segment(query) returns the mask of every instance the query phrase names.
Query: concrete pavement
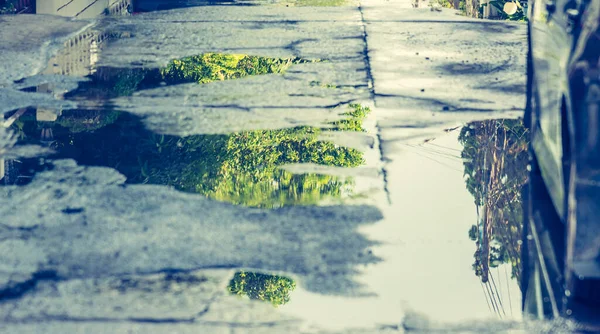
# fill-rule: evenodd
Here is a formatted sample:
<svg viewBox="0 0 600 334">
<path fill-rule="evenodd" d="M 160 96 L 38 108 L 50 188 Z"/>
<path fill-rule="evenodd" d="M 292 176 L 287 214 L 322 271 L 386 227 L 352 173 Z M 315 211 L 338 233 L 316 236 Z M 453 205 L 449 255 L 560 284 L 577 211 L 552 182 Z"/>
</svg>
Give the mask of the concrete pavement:
<svg viewBox="0 0 600 334">
<path fill-rule="evenodd" d="M 59 162 L 53 170 L 38 174 L 32 183 L 23 187 L 9 186 L 0 189 L 2 225 L 0 284 L 2 331 L 10 333 L 163 333 L 404 332 L 432 332 L 449 320 L 466 332 L 500 332 L 524 328 L 516 322 L 486 322 L 483 328 L 470 320 L 489 320 L 476 278 L 464 257 L 474 247 L 465 235 L 475 208 L 463 182 L 460 162 L 453 161 L 452 170 L 436 168 L 409 152 L 409 146 L 444 134 L 444 129 L 477 119 L 519 116 L 523 106 L 524 62 L 524 25 L 466 19 L 450 11 L 438 12 L 411 8 L 409 1 L 366 0 L 358 7 L 211 6 L 164 11 L 123 18 L 108 18 L 97 23 L 95 29 L 120 35 L 103 46 L 98 65 L 119 67 L 160 66 L 172 59 L 209 52 L 220 52 L 324 60 L 295 65 L 282 75 L 260 76 L 203 85 L 191 84 L 155 88 L 112 100 L 117 108 L 143 117 L 148 127 L 156 132 L 178 136 L 309 125 L 321 126 L 341 117 L 341 106 L 352 101 L 374 106 L 368 132 L 352 135 L 353 143 L 370 157 L 363 169 L 343 172 L 364 176 L 365 196 L 329 206 L 264 210 L 239 207 L 155 185 L 124 185 L 124 177 L 111 168 L 78 166 L 74 161 Z M 299 287 L 290 304 L 279 309 L 226 294 L 225 287 L 235 271 L 242 268 L 284 274 L 297 280 Z M 4 104 L 24 83 L 13 81 L 40 71 L 52 54 L 39 52 L 48 39 L 57 45 L 89 23 L 43 17 L 66 27 L 27 40 L 29 71 L 18 68 L 2 77 L 6 94 L 0 96 Z M 20 93 L 13 107 L 31 105 L 55 108 L 65 102 L 39 93 L 40 102 L 27 93 Z M 35 76 L 23 82 L 72 84 L 74 78 Z M 16 29 L 36 24 L 24 18 L 5 18 Z M 461 150 L 452 134 L 434 143 Z M 305 172 L 340 173 L 334 169 L 323 170 L 313 166 L 294 166 Z M 347 136 L 331 135 L 338 145 L 348 144 Z M 13 146 L 7 141 L 0 148 L 9 153 Z M 184 275 L 178 279 L 166 278 L 172 272 Z M 438 184 L 451 179 L 443 192 Z M 93 108 L 78 100 L 80 109 Z M 15 46 L 14 57 L 24 52 Z M 460 301 L 470 303 L 463 311 Z"/>
<path fill-rule="evenodd" d="M 128 11 L 127 10 L 127 6 L 132 2 L 129 0 L 36 0 L 36 14 L 54 15 L 66 17 L 75 17 L 81 19 L 95 18 L 106 13 L 110 13 L 114 14 Z"/>
</svg>

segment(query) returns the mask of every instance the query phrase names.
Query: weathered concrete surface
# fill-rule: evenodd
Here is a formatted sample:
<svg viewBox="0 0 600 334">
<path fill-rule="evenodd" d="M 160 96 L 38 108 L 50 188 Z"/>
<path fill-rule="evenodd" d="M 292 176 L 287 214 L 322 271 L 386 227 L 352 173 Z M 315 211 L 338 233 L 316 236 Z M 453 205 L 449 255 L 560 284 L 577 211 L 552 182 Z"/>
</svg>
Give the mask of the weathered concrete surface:
<svg viewBox="0 0 600 334">
<path fill-rule="evenodd" d="M 177 135 L 228 133 L 245 130 L 264 129 L 275 129 L 307 125 L 327 127 L 327 123 L 341 118 L 349 103 L 366 101 L 369 97 L 367 88 L 361 88 L 361 80 L 355 76 L 363 75 L 362 85 L 366 85 L 366 78 L 360 68 L 364 68 L 364 63 L 359 59 L 356 63 L 335 64 L 327 63 L 315 63 L 294 65 L 285 75 L 270 75 L 218 82 L 207 85 L 187 84 L 141 91 L 130 97 L 119 98 L 114 101 L 119 108 L 144 117 L 148 127 L 156 132 Z M 325 82 L 353 87 L 349 89 L 311 86 L 319 77 Z M 345 74 L 356 78 L 344 78 Z"/>
<path fill-rule="evenodd" d="M 524 108 L 525 78 L 526 24 L 472 19 L 457 15 L 454 10 L 431 11 L 427 9 L 411 9 L 408 1 L 365 0 L 361 3 L 366 26 L 370 65 L 375 87 L 375 102 L 384 146 L 393 141 L 406 141 L 418 136 L 417 140 L 435 136 L 441 129 L 477 119 L 521 116 Z"/>
<path fill-rule="evenodd" d="M 135 65 L 156 66 L 166 65 L 172 59 L 212 52 L 253 55 L 285 58 L 294 56 L 309 59 L 324 59 L 342 61 L 362 60 L 364 51 L 362 25 L 360 13 L 356 7 L 298 7 L 260 6 L 209 6 L 179 9 L 140 14 L 132 17 L 106 20 L 100 26 L 107 31 L 120 33 L 125 37 L 113 41 L 108 49 L 104 50 L 99 64 L 119 67 Z M 353 75 L 341 72 L 334 75 Z"/>
<path fill-rule="evenodd" d="M 150 129 L 170 134 L 221 133 L 244 129 L 275 128 L 308 124 L 323 124 L 335 118 L 341 110 L 329 109 L 337 104 L 374 99 L 378 133 L 354 138 L 354 145 L 376 151 L 382 139 L 388 199 L 374 193 L 372 201 L 378 205 L 285 208 L 273 211 L 241 208 L 158 186 L 125 186 L 123 176 L 110 168 L 80 167 L 71 161 L 58 162 L 54 170 L 38 174 L 29 186 L 0 188 L 0 282 L 2 333 L 289 333 L 305 331 L 304 324 L 295 316 L 273 311 L 270 305 L 253 303 L 225 295 L 224 287 L 237 267 L 285 274 L 297 279 L 300 287 L 318 295 L 352 296 L 375 291 L 380 294 L 372 304 L 359 299 L 353 316 L 364 318 L 368 329 L 348 329 L 349 325 L 330 331 L 313 327 L 312 332 L 432 332 L 455 328 L 459 332 L 505 332 L 521 328 L 516 323 L 448 325 L 406 312 L 412 308 L 426 313 L 432 296 L 419 301 L 417 293 L 427 293 L 429 285 L 417 286 L 423 273 L 441 259 L 439 245 L 455 239 L 412 234 L 406 212 L 435 214 L 435 207 L 416 207 L 415 200 L 427 201 L 429 187 L 414 196 L 406 186 L 410 180 L 401 145 L 426 136 L 438 136 L 441 128 L 475 118 L 515 115 L 519 113 L 524 59 L 522 25 L 469 21 L 447 12 L 414 11 L 405 3 L 368 0 L 359 8 L 209 7 L 158 12 L 101 22 L 98 28 L 125 37 L 108 43 L 99 62 L 113 66 L 160 66 L 172 59 L 207 52 L 220 52 L 330 60 L 293 66 L 284 74 L 208 84 L 157 88 L 112 101 L 120 108 L 145 117 Z M 390 273 L 373 266 L 380 259 L 379 251 L 392 258 L 430 249 L 435 253 L 423 254 L 420 273 L 410 269 L 411 257 L 396 258 L 403 285 L 397 289 L 373 290 L 387 285 L 362 280 L 370 273 Z M 30 64 L 44 64 L 49 55 L 33 42 L 22 48 L 32 53 Z M 2 80 L 15 89 L 23 86 L 10 81 L 35 73 L 27 66 L 8 73 Z M 377 177 L 377 170 L 365 169 L 341 172 L 329 167 L 323 173 Z M 385 313 L 391 325 L 380 327 L 372 313 Z M 287 167 L 293 171 L 319 170 L 307 165 Z M 382 226 L 367 237 L 358 228 Z M 437 199 L 453 196 L 452 190 L 438 193 Z M 424 159 L 408 167 L 425 169 Z M 436 227 L 423 215 L 423 227 Z M 172 272 L 181 272 L 186 278 L 173 279 Z M 338 87 L 334 89 L 312 84 L 316 82 Z M 377 246 L 378 239 L 390 247 Z M 381 282 L 395 276 L 385 274 Z M 8 137 L 5 152 L 13 141 Z M 408 305 L 397 306 L 401 298 Z M 336 142 L 349 140 L 340 135 Z M 447 298 L 439 305 L 448 307 Z M 318 309 L 318 303 L 306 307 Z"/>
<path fill-rule="evenodd" d="M 360 224 L 373 223 L 382 218 L 376 208 L 362 207 L 302 207 L 268 211 L 239 208 L 228 204 L 214 202 L 195 195 L 184 194 L 158 186 L 123 186 L 124 178 L 112 169 L 76 167 L 71 161 L 56 162 L 55 170 L 40 174 L 28 187 L 6 187 L 1 189 L 3 198 L 7 199 L 0 210 L 4 221 L 2 227 L 9 236 L 1 247 L 25 247 L 21 252 L 2 252 L 3 263 L 13 262 L 25 253 L 29 259 L 18 259 L 21 265 L 6 273 L 4 281 L 21 282 L 11 277 L 33 276 L 37 271 L 52 271 L 60 278 L 91 277 L 159 272 L 168 269 L 187 270 L 218 267 L 251 268 L 298 274 L 308 289 L 325 293 L 361 293 L 352 279 L 353 266 L 375 262 L 377 258 L 366 253 L 373 243 L 359 235 L 354 229 Z M 19 202 L 36 210 L 16 210 Z M 303 222 L 290 218 L 303 217 Z"/>
<path fill-rule="evenodd" d="M 261 332 L 275 333 L 275 329 L 296 331 L 298 324 L 296 320 L 273 312 L 273 308 L 270 304 L 252 302 L 226 293 L 226 287 L 233 274 L 232 270 L 200 270 L 191 272 L 170 274 L 126 275 L 115 277 L 87 279 L 74 279 L 62 281 L 43 281 L 38 283 L 33 293 L 24 296 L 14 303 L 0 305 L 1 312 L 6 315 L 0 329 L 16 333 L 39 332 L 41 325 L 45 326 L 47 333 L 67 332 L 72 333 L 196 333 L 229 333 L 237 328 Z"/>
<path fill-rule="evenodd" d="M 172 134 L 222 133 L 261 128 L 271 129 L 304 125 L 324 126 L 327 122 L 339 118 L 340 110 L 331 108 L 343 104 L 366 101 L 370 98 L 363 32 L 360 14 L 356 7 L 290 8 L 277 6 L 229 7 L 209 6 L 147 13 L 128 18 L 107 20 L 98 27 L 109 33 L 115 32 L 128 38 L 111 40 L 103 51 L 99 64 L 116 67 L 133 66 L 164 66 L 172 59 L 212 52 L 287 58 L 298 57 L 319 62 L 294 65 L 283 75 L 262 76 L 230 81 L 218 82 L 208 85 L 179 85 L 175 87 L 162 87 L 137 93 L 133 96 L 118 99 L 114 102 L 121 109 L 146 117 L 146 122 L 154 131 Z"/>
<path fill-rule="evenodd" d="M 221 323 L 225 327 L 246 327 L 240 319 L 272 323 L 265 315 L 255 314 L 240 303 L 240 315 L 232 311 L 231 306 L 239 302 L 217 302 L 211 313 L 203 314 L 213 295 L 222 296 L 232 271 L 221 275 L 218 284 L 199 283 L 201 296 L 195 297 L 195 289 L 184 284 L 172 298 L 155 289 L 170 284 L 161 273 L 193 271 L 202 268 L 249 268 L 270 272 L 282 272 L 296 276 L 300 284 L 319 293 L 351 294 L 364 293 L 353 279 L 357 266 L 376 262 L 378 258 L 367 251 L 374 244 L 355 231 L 359 225 L 373 223 L 382 218 L 378 209 L 366 206 L 302 207 L 270 211 L 240 208 L 155 186 L 122 186 L 123 177 L 111 169 L 77 167 L 71 162 L 65 161 L 57 164 L 53 171 L 42 173 L 28 187 L 10 187 L 0 189 L 3 201 L 0 213 L 3 217 L 1 251 L 2 262 L 1 278 L 3 302 L 0 307 L 5 322 L 38 322 L 45 327 L 47 322 L 61 321 L 69 324 L 61 332 L 78 322 L 77 330 L 83 332 L 95 327 L 97 322 L 109 322 L 106 332 L 130 327 L 129 321 L 146 327 L 150 323 L 182 318 L 185 324 L 202 312 L 201 322 L 190 325 L 195 331 L 210 322 Z M 115 289 L 126 289 L 125 279 L 147 292 L 147 297 L 135 293 L 115 296 Z M 149 305 L 148 298 L 155 300 Z"/>
</svg>

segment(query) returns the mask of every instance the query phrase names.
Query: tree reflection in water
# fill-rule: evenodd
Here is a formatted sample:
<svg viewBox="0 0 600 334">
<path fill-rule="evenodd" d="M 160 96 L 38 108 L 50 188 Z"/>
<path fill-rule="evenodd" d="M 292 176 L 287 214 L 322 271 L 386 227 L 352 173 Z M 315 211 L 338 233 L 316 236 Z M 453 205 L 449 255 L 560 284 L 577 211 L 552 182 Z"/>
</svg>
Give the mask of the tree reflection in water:
<svg viewBox="0 0 600 334">
<path fill-rule="evenodd" d="M 240 271 L 235 274 L 228 286 L 228 291 L 233 294 L 241 296 L 246 296 L 251 299 L 260 300 L 271 303 L 275 307 L 285 304 L 290 301 L 290 292 L 294 290 L 296 286 L 295 282 L 287 277 L 275 275 L 269 275 L 265 274 Z"/>
<path fill-rule="evenodd" d="M 272 208 L 290 204 L 313 204 L 325 197 L 340 197 L 345 189 L 352 186 L 352 181 L 327 175 L 313 174 L 292 174 L 278 168 L 286 163 L 312 163 L 344 167 L 356 167 L 363 163 L 363 154 L 354 149 L 337 146 L 330 142 L 317 140 L 321 129 L 309 127 L 275 130 L 246 131 L 229 135 L 197 135 L 182 137 L 155 134 L 148 131 L 137 117 L 123 112 L 114 123 L 92 132 L 85 131 L 77 132 L 63 128 L 54 130 L 55 145 L 58 150 L 57 158 L 72 158 L 83 164 L 113 167 L 126 176 L 128 183 L 145 183 L 167 185 L 183 191 L 199 193 L 218 200 L 250 206 Z"/>
<path fill-rule="evenodd" d="M 464 147 L 462 154 L 467 189 L 474 197 L 478 210 L 478 222 L 468 232 L 469 238 L 475 242 L 477 246 L 473 268 L 476 275 L 480 277 L 483 283 L 487 283 L 491 276 L 490 269 L 507 262 L 512 266 L 511 277 L 519 280 L 521 269 L 520 253 L 521 249 L 521 234 L 523 221 L 521 189 L 527 181 L 528 141 L 527 131 L 521 119 L 503 119 L 468 123 L 461 131 L 459 140 Z"/>
<path fill-rule="evenodd" d="M 289 129 L 247 131 L 225 135 L 195 135 L 184 137 L 155 134 L 145 128 L 139 117 L 105 107 L 99 110 L 65 110 L 57 116 L 43 121 L 39 119 L 40 111 L 31 110 L 23 115 L 11 127 L 19 133 L 21 144 L 36 143 L 44 139 L 57 150 L 53 158 L 72 158 L 85 165 L 108 166 L 116 169 L 127 177 L 127 183 L 147 183 L 171 186 L 183 191 L 199 193 L 217 200 L 255 207 L 272 208 L 295 204 L 314 204 L 325 198 L 338 198 L 351 191 L 353 179 L 317 174 L 293 174 L 278 168 L 287 163 L 312 163 L 342 167 L 356 167 L 364 163 L 363 154 L 356 150 L 317 139 L 324 130 L 314 127 L 303 126 Z M 307 61 L 300 59 L 279 59 L 241 55 L 206 54 L 173 61 L 164 69 L 128 69 L 100 68 L 76 90 L 66 95 L 73 100 L 95 100 L 105 105 L 104 101 L 117 96 L 130 95 L 135 91 L 158 86 L 194 82 L 205 84 L 213 81 L 240 78 L 245 76 L 283 72 L 292 65 Z M 330 131 L 363 131 L 362 122 L 370 110 L 357 104 L 350 104 L 345 114 L 345 119 L 332 123 Z M 41 134 L 51 134 L 51 138 L 42 138 Z"/>
</svg>

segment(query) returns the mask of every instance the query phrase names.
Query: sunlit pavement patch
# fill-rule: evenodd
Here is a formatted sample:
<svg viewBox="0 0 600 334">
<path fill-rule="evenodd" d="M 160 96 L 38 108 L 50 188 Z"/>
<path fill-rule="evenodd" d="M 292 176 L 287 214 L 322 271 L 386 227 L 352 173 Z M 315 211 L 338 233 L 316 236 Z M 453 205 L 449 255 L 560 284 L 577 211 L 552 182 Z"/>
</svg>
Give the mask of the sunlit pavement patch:
<svg viewBox="0 0 600 334">
<path fill-rule="evenodd" d="M 427 8 L 421 9 L 412 9 L 409 1 L 391 2 L 383 0 L 364 0 L 362 4 L 369 50 L 369 57 L 374 84 L 375 102 L 379 122 L 382 130 L 380 134 L 384 148 L 393 149 L 393 142 L 405 142 L 415 135 L 423 138 L 434 137 L 444 129 L 477 120 L 496 118 L 515 118 L 522 115 L 525 104 L 525 81 L 526 25 L 513 22 L 477 20 L 458 15 L 453 10 L 431 11 Z"/>
</svg>

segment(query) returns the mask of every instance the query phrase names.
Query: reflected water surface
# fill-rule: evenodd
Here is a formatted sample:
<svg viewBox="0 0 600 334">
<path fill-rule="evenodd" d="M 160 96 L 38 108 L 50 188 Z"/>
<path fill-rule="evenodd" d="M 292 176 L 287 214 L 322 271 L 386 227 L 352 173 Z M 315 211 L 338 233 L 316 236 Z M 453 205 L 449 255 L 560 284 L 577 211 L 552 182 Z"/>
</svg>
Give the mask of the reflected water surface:
<svg viewBox="0 0 600 334">
<path fill-rule="evenodd" d="M 294 64 L 306 62 L 300 59 L 276 59 L 239 55 L 206 54 L 174 61 L 163 69 L 129 69 L 99 68 L 75 90 L 66 94 L 64 98 L 76 101 L 86 101 L 103 109 L 63 110 L 23 109 L 6 114 L 5 118 L 11 120 L 10 129 L 14 130 L 19 139 L 19 144 L 42 144 L 56 151 L 46 159 L 73 159 L 83 165 L 112 167 L 127 177 L 127 183 L 145 183 L 171 186 L 183 191 L 198 193 L 214 199 L 250 206 L 270 208 L 293 204 L 315 204 L 324 198 L 337 198 L 352 194 L 352 180 L 328 175 L 308 174 L 297 175 L 277 168 L 291 163 L 311 163 L 339 167 L 358 167 L 364 163 L 363 154 L 355 149 L 342 147 L 318 138 L 325 131 L 364 131 L 362 121 L 371 110 L 358 104 L 348 105 L 345 119 L 331 123 L 331 128 L 300 127 L 287 129 L 247 131 L 228 135 L 196 135 L 184 137 L 156 134 L 146 128 L 139 117 L 110 108 L 110 98 L 130 95 L 137 91 L 153 87 L 194 82 L 204 84 L 217 80 L 228 80 L 254 75 L 281 73 Z M 38 158 L 7 163 L 8 171 L 3 183 L 26 184 L 32 176 L 32 172 L 51 167 L 46 163 L 40 166 Z"/>
<path fill-rule="evenodd" d="M 157 87 L 240 79 L 257 75 L 280 75 L 297 65 L 318 62 L 300 58 L 274 58 L 246 55 L 210 53 L 174 60 L 162 68 L 120 68 L 95 66 L 102 40 L 121 36 L 88 35 L 94 50 L 83 49 L 87 56 L 70 63 L 61 61 L 73 55 L 68 52 L 55 58 L 46 73 L 87 77 L 71 89 L 57 88 L 50 83 L 25 87 L 24 92 L 44 92 L 81 105 L 76 109 L 23 108 L 4 114 L 4 123 L 17 137 L 17 146 L 38 145 L 53 151 L 34 158 L 4 159 L 1 183 L 12 190 L 14 185 L 29 187 L 37 176 L 54 169 L 57 161 L 72 158 L 78 165 L 108 167 L 125 176 L 125 184 L 162 186 L 239 206 L 264 209 L 287 218 L 272 228 L 281 234 L 291 251 L 281 254 L 269 250 L 272 241 L 266 238 L 249 239 L 248 243 L 264 242 L 251 250 L 267 254 L 252 261 L 221 260 L 217 255 L 207 268 L 230 269 L 222 292 L 279 306 L 278 310 L 329 327 L 351 324 L 395 323 L 410 309 L 446 321 L 470 319 L 519 319 L 519 291 L 521 267 L 522 188 L 527 181 L 527 133 L 520 119 L 503 119 L 472 122 L 429 141 L 407 144 L 399 159 L 407 175 L 400 181 L 387 180 L 387 185 L 401 195 L 391 196 L 392 207 L 384 219 L 366 210 L 372 216 L 355 218 L 342 206 L 339 215 L 327 211 L 314 213 L 310 218 L 328 225 L 333 218 L 347 219 L 352 226 L 377 221 L 366 234 L 382 243 L 366 241 L 339 227 L 340 238 L 321 240 L 326 233 L 338 233 L 325 227 L 309 225 L 281 208 L 319 205 L 360 195 L 354 178 L 334 174 L 296 173 L 280 168 L 290 164 L 315 164 L 349 169 L 366 165 L 365 152 L 325 140 L 322 135 L 335 132 L 366 132 L 364 122 L 371 109 L 355 102 L 343 105 L 343 120 L 325 123 L 323 127 L 303 126 L 271 130 L 256 130 L 217 135 L 174 136 L 153 132 L 146 127 L 142 117 L 119 110 L 110 100 Z M 140 1 L 134 12 L 162 10 L 217 3 L 201 1 Z M 241 246 L 232 246 L 233 252 L 246 252 L 244 234 L 269 234 L 252 226 L 236 234 Z M 243 211 L 244 218 L 263 223 L 268 215 L 262 211 Z M 348 263 L 354 267 L 328 270 L 327 265 Z M 359 276 L 359 293 L 346 276 Z M 465 298 L 465 310 L 456 309 L 457 298 Z M 270 264 L 268 256 L 280 256 L 287 267 L 274 260 Z M 321 289 L 307 288 L 301 276 Z M 67 214 L 82 214 L 83 209 L 75 208 Z M 310 226 L 300 233 L 294 225 Z M 313 80 L 312 85 L 334 87 Z M 457 194 L 454 198 L 446 197 L 445 191 Z M 170 281 L 177 281 L 177 275 L 167 275 Z"/>
</svg>

